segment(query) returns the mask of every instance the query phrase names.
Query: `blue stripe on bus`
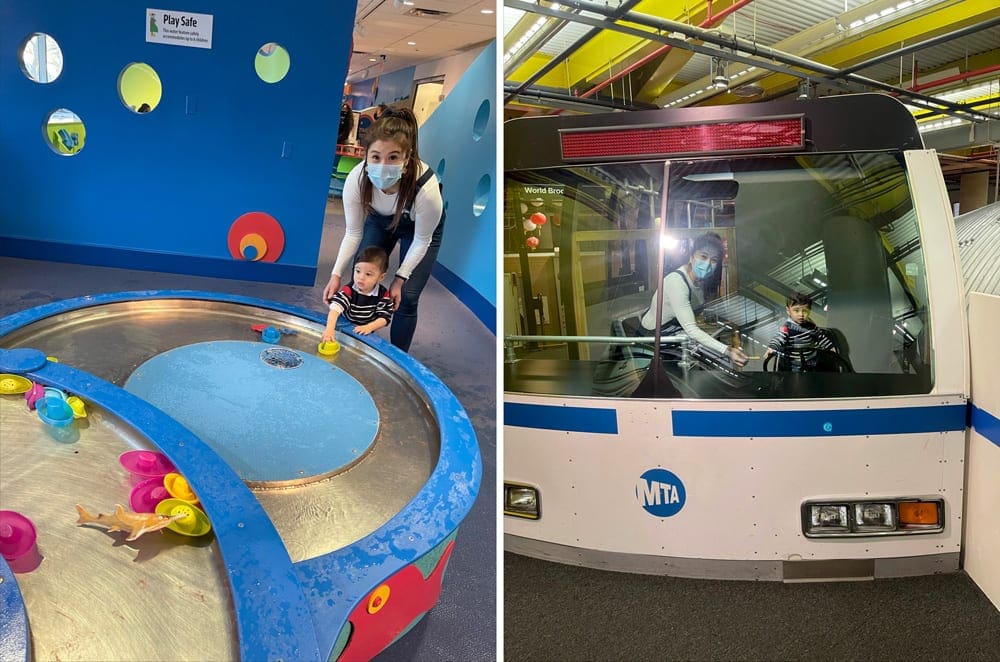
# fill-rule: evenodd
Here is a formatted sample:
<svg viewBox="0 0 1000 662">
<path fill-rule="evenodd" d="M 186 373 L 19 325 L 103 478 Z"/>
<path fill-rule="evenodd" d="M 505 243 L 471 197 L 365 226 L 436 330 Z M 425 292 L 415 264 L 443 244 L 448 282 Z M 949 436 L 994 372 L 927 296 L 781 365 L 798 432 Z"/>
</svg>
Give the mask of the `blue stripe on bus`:
<svg viewBox="0 0 1000 662">
<path fill-rule="evenodd" d="M 877 409 L 791 411 L 672 411 L 674 435 L 700 437 L 803 437 L 923 433 L 964 430 L 966 426 L 966 405 L 950 405 L 934 407 L 913 407 Z"/>
<path fill-rule="evenodd" d="M 1000 447 L 1000 420 L 988 412 L 974 405 L 970 404 L 970 426 L 978 433 L 986 438 L 994 444 Z"/>
<path fill-rule="evenodd" d="M 605 409 L 513 403 L 504 402 L 504 425 L 531 428 L 604 434 L 618 434 L 617 412 L 613 409 Z"/>
</svg>

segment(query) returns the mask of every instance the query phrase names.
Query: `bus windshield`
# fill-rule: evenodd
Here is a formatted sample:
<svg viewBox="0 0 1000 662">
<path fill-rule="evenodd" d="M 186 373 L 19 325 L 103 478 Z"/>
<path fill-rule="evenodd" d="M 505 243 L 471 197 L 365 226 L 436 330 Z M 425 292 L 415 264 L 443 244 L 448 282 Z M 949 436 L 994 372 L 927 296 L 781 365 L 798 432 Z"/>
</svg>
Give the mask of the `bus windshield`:
<svg viewBox="0 0 1000 662">
<path fill-rule="evenodd" d="M 928 393 L 933 384 L 924 262 L 919 231 L 902 153 L 885 151 L 663 160 L 550 167 L 507 172 L 505 181 L 503 322 L 506 391 L 602 397 L 763 398 L 855 397 Z M 642 386 L 652 370 L 663 376 L 663 387 L 650 391 Z M 750 361 L 739 367 L 729 357 L 727 347 L 739 347 Z"/>
</svg>

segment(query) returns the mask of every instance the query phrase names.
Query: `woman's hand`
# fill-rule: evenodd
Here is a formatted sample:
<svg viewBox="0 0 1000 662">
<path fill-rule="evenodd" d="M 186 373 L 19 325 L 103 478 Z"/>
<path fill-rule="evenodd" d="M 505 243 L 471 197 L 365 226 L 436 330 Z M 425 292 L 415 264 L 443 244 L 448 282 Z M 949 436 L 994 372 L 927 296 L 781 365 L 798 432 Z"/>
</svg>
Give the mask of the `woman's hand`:
<svg viewBox="0 0 1000 662">
<path fill-rule="evenodd" d="M 734 364 L 739 367 L 743 367 L 749 361 L 749 357 L 739 348 L 735 347 L 728 347 L 727 353 Z"/>
<path fill-rule="evenodd" d="M 334 296 L 340 288 L 341 284 L 341 278 L 339 275 L 333 274 L 325 288 L 323 294 L 323 299 L 326 304 L 329 304 L 332 300 Z"/>
<path fill-rule="evenodd" d="M 393 309 L 398 311 L 401 301 L 401 294 L 402 288 L 405 282 L 401 277 L 395 277 L 391 285 L 389 290 L 393 303 Z"/>
</svg>

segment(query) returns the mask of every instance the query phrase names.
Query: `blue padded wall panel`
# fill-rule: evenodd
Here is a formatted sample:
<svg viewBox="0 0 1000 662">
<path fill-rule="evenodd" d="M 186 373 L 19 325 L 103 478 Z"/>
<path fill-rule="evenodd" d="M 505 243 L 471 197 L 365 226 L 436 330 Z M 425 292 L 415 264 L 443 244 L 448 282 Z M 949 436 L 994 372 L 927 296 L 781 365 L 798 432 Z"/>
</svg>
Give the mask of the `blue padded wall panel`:
<svg viewBox="0 0 1000 662">
<path fill-rule="evenodd" d="M 284 229 L 285 247 L 277 264 L 315 272 L 331 170 L 356 2 L 274 4 L 260 0 L 224 3 L 191 0 L 177 12 L 212 14 L 214 25 L 211 50 L 145 42 L 146 6 L 106 1 L 87 3 L 84 10 L 53 0 L 39 0 L 29 3 L 4 2 L 0 7 L 0 88 L 4 101 L 0 131 L 0 254 L 25 243 L 44 246 L 47 241 L 71 246 L 84 262 L 90 248 L 178 256 L 178 270 L 198 274 L 198 258 L 232 260 L 226 243 L 230 225 L 245 212 L 263 211 L 276 218 Z M 46 86 L 32 82 L 20 70 L 17 49 L 32 32 L 46 32 L 59 42 L 65 63 L 60 77 Z M 161 103 L 151 112 L 139 116 L 123 106 L 116 83 L 123 69 L 132 62 L 145 62 L 157 72 L 163 88 Z M 82 118 L 87 133 L 84 149 L 73 157 L 55 155 L 41 135 L 49 111 L 66 107 Z M 254 59 L 259 46 L 276 41 L 290 52 L 291 66 L 288 75 L 276 84 L 263 83 L 254 72 Z M 268 264 L 257 263 L 239 271 L 244 277 L 270 281 Z M 4 242 L 5 237 L 27 240 Z"/>
<path fill-rule="evenodd" d="M 373 105 L 384 104 L 388 105 L 400 100 L 407 99 L 411 96 L 414 82 L 414 74 L 417 67 L 408 67 L 394 72 L 382 75 L 378 78 L 376 94 Z"/>
<path fill-rule="evenodd" d="M 483 50 L 447 96 L 420 128 L 420 155 L 442 178 L 447 217 L 438 263 L 471 288 L 485 306 L 462 299 L 487 326 L 495 331 L 497 226 L 499 214 L 497 202 L 496 149 L 497 120 L 496 45 L 495 40 Z M 492 306 L 492 314 L 481 314 L 482 308 Z M 442 160 L 445 168 L 439 171 Z M 480 213 L 475 215 L 474 206 Z"/>
</svg>

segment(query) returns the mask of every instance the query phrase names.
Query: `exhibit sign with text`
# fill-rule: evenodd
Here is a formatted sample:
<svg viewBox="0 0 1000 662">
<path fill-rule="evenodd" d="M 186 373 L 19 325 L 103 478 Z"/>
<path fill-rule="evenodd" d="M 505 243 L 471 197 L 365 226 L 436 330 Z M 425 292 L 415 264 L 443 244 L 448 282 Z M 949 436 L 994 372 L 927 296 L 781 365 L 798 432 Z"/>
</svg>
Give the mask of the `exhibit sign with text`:
<svg viewBox="0 0 1000 662">
<path fill-rule="evenodd" d="M 157 9 L 146 9 L 146 42 L 160 43 L 170 45 L 210 49 L 212 45 L 213 15 Z"/>
</svg>

